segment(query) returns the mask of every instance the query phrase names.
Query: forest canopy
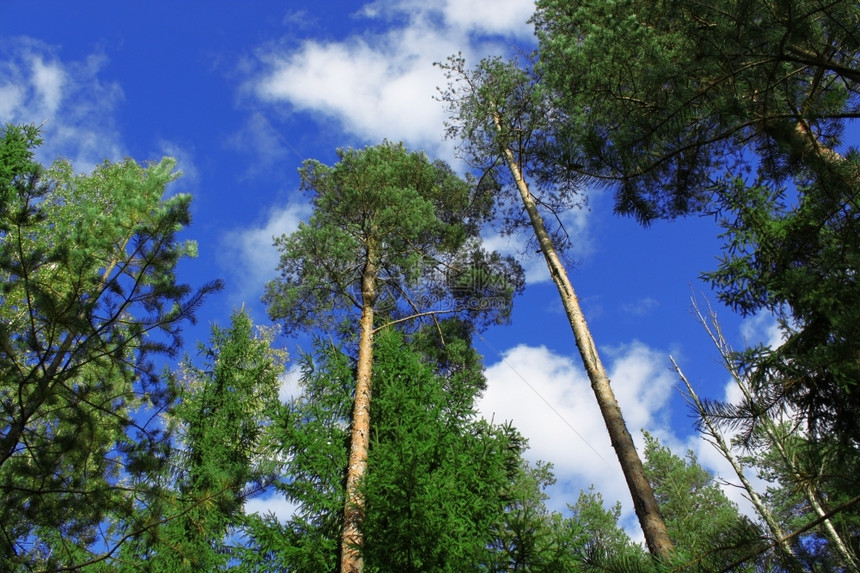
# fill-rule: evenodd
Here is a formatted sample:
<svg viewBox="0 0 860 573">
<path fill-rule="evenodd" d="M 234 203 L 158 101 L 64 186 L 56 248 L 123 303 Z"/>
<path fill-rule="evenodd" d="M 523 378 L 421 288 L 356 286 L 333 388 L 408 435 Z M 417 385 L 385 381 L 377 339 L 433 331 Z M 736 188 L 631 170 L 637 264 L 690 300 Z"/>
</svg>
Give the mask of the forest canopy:
<svg viewBox="0 0 860 573">
<path fill-rule="evenodd" d="M 470 62 L 462 53 L 437 64 L 449 83 L 436 93 L 448 121 L 439 127 L 458 148 L 458 163 L 442 161 L 394 140 L 329 150 L 325 160 L 304 157 L 297 176 L 306 209 L 296 226 L 271 238 L 278 258 L 255 289 L 263 298 L 226 312 L 216 297 L 225 283 L 190 270 L 200 248 L 192 235 L 212 222 L 191 219 L 198 201 L 179 186 L 182 162 L 169 156 L 148 162 L 113 157 L 83 170 L 72 160 L 40 161 L 39 149 L 59 133 L 26 122 L 0 127 L 0 569 L 11 571 L 369 571 L 860 571 L 860 391 L 860 214 L 860 157 L 851 144 L 860 110 L 860 8 L 853 2 L 804 0 L 691 3 L 633 0 L 537 0 L 532 18 L 537 49 Z M 727 475 L 715 476 L 702 466 L 704 457 L 667 435 L 628 428 L 631 394 L 621 391 L 631 374 L 602 364 L 611 350 L 586 320 L 587 266 L 577 267 L 571 220 L 595 190 L 609 190 L 615 213 L 641 224 L 645 233 L 689 221 L 717 220 L 722 244 L 712 268 L 699 269 L 725 313 L 776 319 L 779 342 L 733 348 L 706 297 L 694 296 L 693 313 L 735 400 L 698 396 L 698 381 L 669 359 L 699 435 L 726 461 Z M 535 459 L 524 431 L 481 410 L 480 399 L 495 388 L 476 345 L 487 329 L 523 328 L 512 319 L 534 269 L 525 255 L 534 255 L 559 295 L 542 300 L 571 330 L 553 344 L 580 362 L 591 393 L 575 397 L 603 420 L 608 461 L 623 474 L 637 524 L 596 484 L 573 495 L 556 481 L 553 464 Z M 202 317 L 220 314 L 197 344 L 183 336 Z M 262 302 L 273 325 L 255 324 L 253 306 Z M 281 500 L 288 509 L 253 511 L 261 500 Z M 500 247 L 507 241 L 525 245 L 519 257 Z M 240 196 L 201 196 L 202 201 L 244 201 Z M 729 483 L 750 503 L 735 505 Z M 653 314 L 635 328 L 658 328 Z M 571 498 L 550 504 L 549 492 Z"/>
</svg>

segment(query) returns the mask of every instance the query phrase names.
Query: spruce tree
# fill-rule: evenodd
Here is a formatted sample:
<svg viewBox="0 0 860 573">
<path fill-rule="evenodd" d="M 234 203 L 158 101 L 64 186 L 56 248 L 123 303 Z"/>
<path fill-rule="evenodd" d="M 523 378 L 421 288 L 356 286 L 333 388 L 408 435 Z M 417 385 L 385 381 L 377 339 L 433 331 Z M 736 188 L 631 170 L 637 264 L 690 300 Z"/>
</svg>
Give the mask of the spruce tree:
<svg viewBox="0 0 860 573">
<path fill-rule="evenodd" d="M 365 504 L 361 555 L 365 570 L 383 572 L 425 571 L 510 570 L 510 563 L 525 562 L 535 571 L 564 571 L 554 567 L 573 553 L 566 544 L 560 517 L 545 511 L 541 489 L 552 477 L 547 467 L 532 470 L 522 458 L 526 442 L 509 424 L 494 424 L 478 418 L 474 403 L 485 385 L 478 358 L 468 338 L 458 338 L 457 333 L 467 334 L 469 325 L 447 320 L 439 325 L 448 338 L 442 347 L 434 326 L 406 335 L 392 328 L 381 331 L 375 339 L 372 410 L 367 471 L 360 485 Z M 340 564 L 338 553 L 344 515 L 346 463 L 350 446 L 349 420 L 353 402 L 356 359 L 327 341 L 316 340 L 314 353 L 302 356 L 301 393 L 275 421 L 286 465 L 285 476 L 276 486 L 297 509 L 283 524 L 272 516 L 254 516 L 248 525 L 249 548 L 242 556 L 242 570 L 338 571 Z M 520 543 L 499 543 L 529 531 L 539 531 L 539 540 L 527 547 Z"/>
</svg>

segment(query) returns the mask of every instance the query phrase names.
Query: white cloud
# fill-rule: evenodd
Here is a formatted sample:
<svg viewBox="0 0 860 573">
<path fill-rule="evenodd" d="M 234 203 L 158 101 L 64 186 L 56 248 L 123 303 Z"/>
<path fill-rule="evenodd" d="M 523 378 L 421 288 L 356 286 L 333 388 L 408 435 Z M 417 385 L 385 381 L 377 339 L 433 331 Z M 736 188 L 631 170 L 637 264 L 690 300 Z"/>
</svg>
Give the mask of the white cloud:
<svg viewBox="0 0 860 573">
<path fill-rule="evenodd" d="M 275 277 L 279 258 L 279 254 L 273 243 L 275 237 L 294 232 L 298 227 L 299 222 L 307 219 L 311 211 L 310 205 L 292 203 L 283 208 L 275 208 L 271 210 L 262 226 L 233 231 L 226 234 L 222 242 L 222 254 L 221 263 L 230 275 L 229 281 L 234 283 L 234 291 L 241 300 L 251 299 L 258 300 L 262 293 L 262 285 Z"/>
<path fill-rule="evenodd" d="M 298 504 L 287 499 L 279 492 L 275 491 L 271 493 L 253 497 L 245 502 L 244 509 L 246 515 L 258 514 L 261 515 L 274 514 L 281 522 L 285 522 L 295 513 L 298 508 Z"/>
<path fill-rule="evenodd" d="M 45 143 L 36 153 L 40 161 L 48 163 L 59 156 L 70 158 L 78 171 L 86 171 L 106 159 L 117 160 L 122 158 L 119 136 L 115 125 L 114 112 L 123 95 L 118 84 L 101 80 L 99 74 L 107 60 L 102 54 L 93 54 L 81 61 L 62 61 L 51 46 L 28 38 L 16 38 L 0 43 L 0 53 L 5 61 L 0 67 L 0 123 L 32 123 L 43 126 L 42 133 Z"/>
<path fill-rule="evenodd" d="M 23 104 L 25 94 L 25 90 L 23 86 L 10 83 L 0 86 L 0 118 L 5 124 L 14 119 L 16 110 L 20 108 Z M 4 80 L 9 81 L 8 76 Z"/>
<path fill-rule="evenodd" d="M 541 459 L 553 463 L 558 485 L 551 489 L 549 505 L 558 511 L 577 500 L 579 491 L 595 484 L 609 504 L 621 500 L 624 524 L 635 533 L 637 529 L 629 493 L 590 384 L 579 360 L 556 354 L 546 348 L 520 345 L 505 352 L 501 361 L 487 368 L 488 388 L 479 403 L 480 412 L 486 418 L 500 422 L 509 420 L 529 440 L 530 450 L 526 455 L 533 460 Z M 664 418 L 674 380 L 667 368 L 668 356 L 638 342 L 605 350 L 608 373 L 629 429 L 641 453 L 642 443 L 640 429 L 644 428 L 659 436 L 669 435 L 668 423 Z"/>
<path fill-rule="evenodd" d="M 81 61 L 63 61 L 56 54 L 55 48 L 39 41 L 26 38 L 17 38 L 0 43 L 0 52 L 6 60 L 0 68 L 0 123 L 32 123 L 42 126 L 43 146 L 35 152 L 39 160 L 47 164 L 60 156 L 69 158 L 78 171 L 88 171 L 106 159 L 113 161 L 121 159 L 123 155 L 114 115 L 117 104 L 122 100 L 123 94 L 118 84 L 101 80 L 99 74 L 107 61 L 102 54 L 92 54 Z"/>
<path fill-rule="evenodd" d="M 609 363 L 609 374 L 627 423 L 638 445 L 642 445 L 640 429 L 645 429 L 657 434 L 665 433 L 668 424 L 666 407 L 673 391 L 675 378 L 669 368 L 668 354 L 654 350 L 639 341 L 633 343 L 605 349 L 603 354 Z"/>
<path fill-rule="evenodd" d="M 286 131 L 276 129 L 268 118 L 262 113 L 256 112 L 247 119 L 244 126 L 224 141 L 227 148 L 252 157 L 251 165 L 243 177 L 251 177 L 261 175 L 271 177 L 272 169 L 281 164 L 285 164 L 291 152 L 300 161 L 306 159 L 295 147 L 293 143 L 285 136 Z"/>
<path fill-rule="evenodd" d="M 291 367 L 285 371 L 281 378 L 281 385 L 279 391 L 279 398 L 282 403 L 288 403 L 299 397 L 302 393 L 302 388 L 300 383 L 302 372 L 299 364 L 294 363 Z"/>
<path fill-rule="evenodd" d="M 66 81 L 66 74 L 57 62 L 44 63 L 42 57 L 34 55 L 31 60 L 31 81 L 37 96 L 42 104 L 38 107 L 47 117 L 55 116 L 59 107 L 62 98 L 64 85 Z"/>
<path fill-rule="evenodd" d="M 644 316 L 648 314 L 659 305 L 659 302 L 655 299 L 651 297 L 644 297 L 632 303 L 622 304 L 622 311 L 626 314 L 638 316 Z"/>
<path fill-rule="evenodd" d="M 763 312 L 744 321 L 741 325 L 741 333 L 743 337 L 745 345 L 750 346 L 760 343 L 774 349 L 779 347 L 785 342 L 785 338 L 775 317 L 771 313 Z"/>
<path fill-rule="evenodd" d="M 534 2 L 524 2 L 520 0 L 497 0 L 490 2 L 483 0 L 448 0 L 445 4 L 443 10 L 447 22 L 469 33 L 476 33 L 493 34 L 518 37 L 525 40 L 530 38 L 533 34 L 533 26 L 527 23 L 534 12 Z"/>
<path fill-rule="evenodd" d="M 297 111 L 320 115 L 338 122 L 340 128 L 361 141 L 375 143 L 384 139 L 406 142 L 410 147 L 424 149 L 431 155 L 454 162 L 454 143 L 441 141 L 445 116 L 443 105 L 434 99 L 438 87 L 445 84 L 445 76 L 432 64 L 460 51 L 472 62 L 492 52 L 498 53 L 512 42 L 529 38 L 532 29 L 524 23 L 534 10 L 533 2 L 525 0 L 507 0 L 490 4 L 476 0 L 431 5 L 413 0 L 376 1 L 365 5 L 356 16 L 390 23 L 383 33 L 356 35 L 341 41 L 327 42 L 307 40 L 292 52 L 285 52 L 281 47 L 265 50 L 260 57 L 266 69 L 260 76 L 253 79 L 251 89 L 262 100 L 274 104 L 285 103 Z M 505 38 L 505 44 L 500 47 L 498 41 Z M 491 38 L 481 34 L 495 34 Z"/>
<path fill-rule="evenodd" d="M 407 38 L 399 37 L 371 47 L 363 38 L 354 38 L 345 43 L 330 44 L 308 41 L 295 53 L 270 57 L 270 73 L 258 83 L 256 91 L 260 98 L 269 102 L 288 102 L 295 110 L 321 114 L 338 120 L 343 130 L 363 141 L 376 142 L 386 139 L 405 142 L 436 152 L 440 148 L 444 113 L 442 106 L 432 99 L 436 86 L 443 82 L 443 75 L 432 66 L 433 56 L 401 52 L 406 49 Z M 391 42 L 399 45 L 390 48 Z"/>
<path fill-rule="evenodd" d="M 484 0 L 445 0 L 431 4 L 423 0 L 378 0 L 365 5 L 359 12 L 364 17 L 375 18 L 392 17 L 405 14 L 415 19 L 431 19 L 442 27 L 449 28 L 463 34 L 486 34 L 525 39 L 529 39 L 533 34 L 533 27 L 527 23 L 534 11 L 534 2 L 519 0 L 497 0 L 489 3 Z"/>
</svg>

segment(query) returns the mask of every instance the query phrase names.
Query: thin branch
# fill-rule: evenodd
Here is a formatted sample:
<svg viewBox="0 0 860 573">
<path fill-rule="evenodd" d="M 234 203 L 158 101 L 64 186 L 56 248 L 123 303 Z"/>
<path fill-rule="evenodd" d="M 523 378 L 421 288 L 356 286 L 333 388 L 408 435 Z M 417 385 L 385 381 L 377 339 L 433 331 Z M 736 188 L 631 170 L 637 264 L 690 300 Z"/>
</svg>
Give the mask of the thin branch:
<svg viewBox="0 0 860 573">
<path fill-rule="evenodd" d="M 431 316 L 452 313 L 456 312 L 456 309 L 447 309 L 445 310 L 441 310 L 429 311 L 418 313 L 392 321 L 373 329 L 372 333 L 375 334 L 380 331 L 393 325 L 426 316 Z"/>
<path fill-rule="evenodd" d="M 770 543 L 764 547 L 754 552 L 722 569 L 719 573 L 726 573 L 733 570 L 740 565 L 760 555 L 766 551 L 780 544 L 787 542 L 796 537 L 819 525 L 824 521 L 860 502 L 860 494 L 828 512 L 795 531 L 785 536 Z"/>
</svg>

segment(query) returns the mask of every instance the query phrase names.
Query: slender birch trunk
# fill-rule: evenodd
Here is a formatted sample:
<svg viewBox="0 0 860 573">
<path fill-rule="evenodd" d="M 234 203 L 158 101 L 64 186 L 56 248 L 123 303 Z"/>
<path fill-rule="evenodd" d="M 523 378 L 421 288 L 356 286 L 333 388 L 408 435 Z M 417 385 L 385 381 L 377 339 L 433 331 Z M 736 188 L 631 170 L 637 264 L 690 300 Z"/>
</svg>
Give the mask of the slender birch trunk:
<svg viewBox="0 0 860 573">
<path fill-rule="evenodd" d="M 798 484 L 802 484 L 803 494 L 820 520 L 827 536 L 831 541 L 847 566 L 855 570 L 860 569 L 855 556 L 839 535 L 821 504 L 817 492 L 796 470 L 796 464 L 784 447 L 783 439 L 772 419 L 766 416 L 761 416 L 759 421 L 768 438 L 771 445 L 775 448 L 786 467 L 792 472 Z M 754 397 L 752 391 L 732 364 L 730 358 L 732 351 L 727 342 L 712 310 L 709 312 L 710 324 L 694 300 L 693 304 L 698 320 L 703 326 L 723 358 L 724 365 L 749 403 L 753 403 Z M 795 556 L 780 528 L 775 523 L 771 525 L 772 515 L 761 503 L 759 498 L 745 479 L 739 469 L 735 468 L 754 505 L 768 525 L 772 533 L 780 543 L 783 550 L 793 557 Z M 711 435 L 717 439 L 718 434 L 712 426 L 691 386 L 673 360 L 673 365 L 693 398 L 702 419 L 707 425 Z M 724 449 L 724 456 L 734 465 L 733 458 Z M 721 450 L 726 447 L 724 441 Z"/>
<path fill-rule="evenodd" d="M 361 573 L 363 566 L 360 550 L 363 540 L 361 524 L 364 515 L 365 501 L 357 490 L 366 471 L 369 445 L 371 390 L 371 375 L 373 356 L 373 328 L 377 273 L 376 254 L 373 248 L 369 246 L 362 278 L 362 312 L 360 320 L 359 344 L 355 394 L 349 457 L 347 472 L 343 529 L 341 540 L 341 573 Z"/>
<path fill-rule="evenodd" d="M 692 386 L 672 356 L 669 356 L 673 367 L 681 380 L 687 388 L 688 395 L 707 430 L 702 432 L 712 439 L 714 444 L 732 467 L 745 490 L 751 502 L 760 516 L 764 520 L 775 540 L 777 540 L 782 551 L 796 563 L 797 556 L 785 538 L 785 534 L 757 492 L 744 474 L 743 467 L 734 455 L 722 434 L 718 431 L 705 411 L 704 407 Z"/>
<path fill-rule="evenodd" d="M 670 556 L 674 548 L 652 489 L 645 475 L 644 468 L 627 427 L 607 374 L 599 356 L 572 285 L 560 260 L 531 193 L 510 147 L 505 145 L 502 149 L 508 168 L 515 182 L 552 278 L 557 287 L 580 354 L 633 500 L 635 511 L 644 534 L 649 550 L 653 555 L 663 558 Z M 501 118 L 494 112 L 494 121 L 498 131 L 502 131 Z"/>
<path fill-rule="evenodd" d="M 785 449 L 782 437 L 777 434 L 777 430 L 771 420 L 763 420 L 763 426 L 773 446 L 777 451 L 784 464 L 790 469 L 795 480 L 802 490 L 804 496 L 812 509 L 819 518 L 826 535 L 834 545 L 846 566 L 853 570 L 860 570 L 860 566 L 853 554 L 836 530 L 820 502 L 820 497 L 813 485 L 797 471 L 795 462 Z"/>
</svg>

